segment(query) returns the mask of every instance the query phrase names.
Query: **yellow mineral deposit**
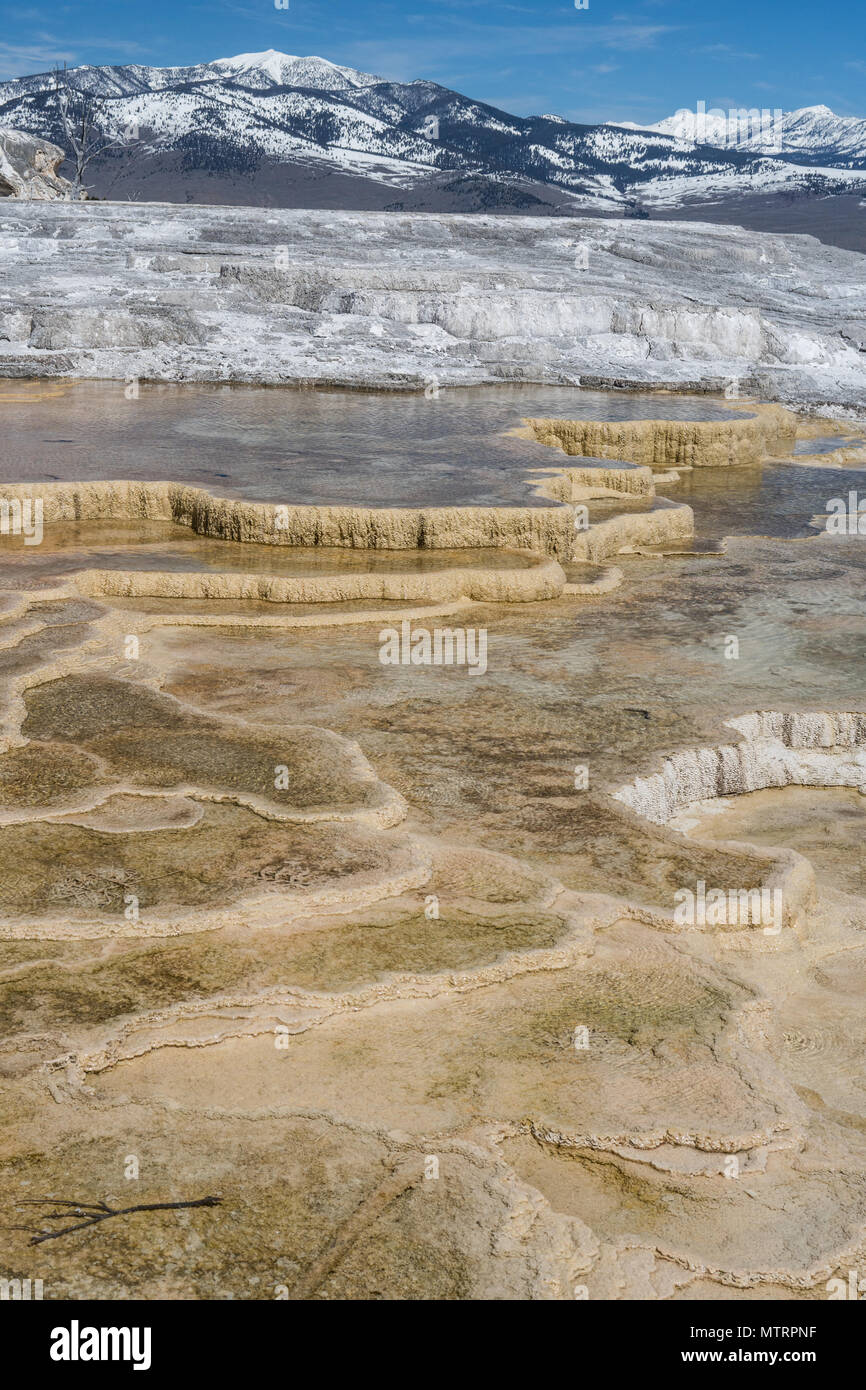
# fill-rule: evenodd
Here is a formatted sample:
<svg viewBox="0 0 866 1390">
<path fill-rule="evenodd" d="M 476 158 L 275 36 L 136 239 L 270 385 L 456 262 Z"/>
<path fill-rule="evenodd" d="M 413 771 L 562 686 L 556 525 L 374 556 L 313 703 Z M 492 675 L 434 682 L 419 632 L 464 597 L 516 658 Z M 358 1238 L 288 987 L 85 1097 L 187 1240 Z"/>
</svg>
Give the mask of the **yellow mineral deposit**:
<svg viewBox="0 0 866 1390">
<path fill-rule="evenodd" d="M 701 484 L 678 501 L 684 478 L 723 469 L 758 496 L 771 457 L 795 510 L 807 478 L 793 450 L 842 429 L 752 401 L 726 419 L 526 419 L 520 435 L 552 447 L 528 478 L 534 505 L 382 507 L 259 502 L 175 481 L 19 481 L 2 486 L 6 503 L 40 497 L 45 537 L 28 550 L 12 531 L 0 540 L 0 1013 L 0 1157 L 6 1213 L 27 1197 L 133 1193 L 126 1205 L 218 1192 L 226 1219 L 106 1221 L 97 1235 L 36 1246 L 7 1233 L 5 1265 L 63 1298 L 534 1298 L 812 1298 L 866 1262 L 866 1074 L 864 1068 L 866 725 L 862 689 L 860 542 L 807 532 L 815 501 L 803 493 L 801 531 L 767 529 L 768 504 L 754 502 L 759 532 L 702 536 Z M 484 633 L 484 672 L 459 661 L 462 637 Z M 384 632 L 407 633 L 397 661 L 383 659 Z M 827 467 L 851 463 L 850 452 L 828 449 Z"/>
</svg>

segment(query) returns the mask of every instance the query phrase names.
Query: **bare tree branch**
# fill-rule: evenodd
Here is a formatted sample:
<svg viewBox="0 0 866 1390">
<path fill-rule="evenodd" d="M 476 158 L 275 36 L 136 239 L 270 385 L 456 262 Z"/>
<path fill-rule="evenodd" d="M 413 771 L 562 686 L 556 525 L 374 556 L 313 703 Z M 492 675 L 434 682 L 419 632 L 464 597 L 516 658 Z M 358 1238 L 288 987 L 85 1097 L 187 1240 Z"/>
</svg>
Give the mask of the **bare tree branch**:
<svg viewBox="0 0 866 1390">
<path fill-rule="evenodd" d="M 79 198 L 86 197 L 87 189 L 84 180 L 87 169 L 94 160 L 109 150 L 119 148 L 128 143 L 122 139 L 105 137 L 104 127 L 108 104 L 106 100 L 77 86 L 65 66 L 54 68 L 54 104 L 64 141 L 75 170 L 73 185 Z"/>
<path fill-rule="evenodd" d="M 33 1226 L 17 1225 L 5 1228 L 31 1233 L 30 1245 L 37 1245 L 93 1226 L 105 1220 L 134 1213 L 220 1206 L 222 1198 L 215 1196 L 208 1196 L 200 1199 L 184 1201 L 142 1204 L 121 1208 L 111 1208 L 104 1202 L 78 1202 L 67 1199 L 45 1198 L 22 1198 L 20 1205 L 47 1206 L 67 1209 L 47 1212 L 40 1218 L 44 1221 L 68 1221 L 74 1217 L 83 1217 L 84 1219 L 59 1230 L 34 1230 Z"/>
</svg>

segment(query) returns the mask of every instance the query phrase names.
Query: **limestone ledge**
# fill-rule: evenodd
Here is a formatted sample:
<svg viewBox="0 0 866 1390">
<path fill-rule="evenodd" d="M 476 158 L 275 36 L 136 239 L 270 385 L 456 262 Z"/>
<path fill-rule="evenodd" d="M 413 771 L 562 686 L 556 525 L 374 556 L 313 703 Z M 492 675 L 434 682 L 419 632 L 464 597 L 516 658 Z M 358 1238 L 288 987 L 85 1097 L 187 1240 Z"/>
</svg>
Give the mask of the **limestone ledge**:
<svg viewBox="0 0 866 1390">
<path fill-rule="evenodd" d="M 572 559 L 600 563 L 609 557 L 637 547 L 690 539 L 694 533 L 694 515 L 691 507 L 686 504 L 672 503 L 661 499 L 653 509 L 640 513 L 624 513 L 593 524 L 587 529 L 575 532 Z"/>
<path fill-rule="evenodd" d="M 804 712 L 800 713 L 758 712 L 727 721 L 727 726 L 743 736 L 739 743 L 716 747 L 680 750 L 666 759 L 660 772 L 638 778 L 615 792 L 614 797 L 654 823 L 663 824 L 688 805 L 698 801 L 793 785 L 820 787 L 866 787 L 866 712 Z"/>
<path fill-rule="evenodd" d="M 829 787 L 854 787 L 866 792 L 866 713 L 817 711 L 797 713 L 761 711 L 734 718 L 726 725 L 741 735 L 740 743 L 681 750 L 666 758 L 660 770 L 617 789 L 612 796 L 643 818 L 657 824 L 668 824 L 678 813 L 699 802 L 786 786 Z M 735 852 L 745 848 L 756 857 L 776 861 L 763 886 L 782 889 L 784 925 L 795 926 L 815 897 L 814 871 L 806 858 L 791 850 L 766 850 L 754 845 L 729 841 L 713 843 L 715 848 Z"/>
<path fill-rule="evenodd" d="M 185 526 L 200 536 L 264 545 L 398 550 L 496 548 L 528 551 L 565 561 L 572 559 L 602 560 L 625 546 L 685 538 L 693 534 L 693 514 L 689 506 L 659 500 L 652 511 L 605 520 L 579 533 L 573 506 L 525 507 L 386 508 L 284 505 L 216 497 L 204 490 L 172 482 L 96 481 L 3 485 L 6 501 L 42 498 L 44 525 L 73 521 L 165 521 Z M 467 571 L 459 584 L 471 584 L 481 598 L 505 601 L 555 596 L 565 579 L 555 570 L 529 570 L 522 578 L 511 571 Z M 333 578 L 333 600 L 345 597 L 401 598 L 441 601 L 460 596 L 457 581 L 416 576 L 399 581 L 404 593 L 386 592 L 387 580 L 369 575 L 353 594 L 349 577 Z M 610 489 L 599 495 L 627 495 L 628 486 L 647 497 L 651 480 L 624 467 L 603 471 L 598 483 Z M 586 496 L 585 483 L 568 478 L 564 486 Z M 226 589 L 213 597 L 237 597 L 226 577 L 220 578 Z M 563 488 L 562 477 L 546 486 L 546 496 Z M 325 591 L 330 580 L 304 581 Z M 273 598 L 280 585 L 271 579 L 272 601 L 304 601 Z M 296 581 L 284 580 L 286 594 Z M 586 470 L 595 481 L 599 470 Z"/>
<path fill-rule="evenodd" d="M 655 493 L 655 479 L 652 469 L 643 465 L 622 464 L 617 467 L 565 467 L 560 470 L 571 484 L 571 500 L 596 497 L 627 497 L 632 496 L 653 497 Z M 675 481 L 676 477 L 672 476 L 671 481 Z"/>
<path fill-rule="evenodd" d="M 797 434 L 797 417 L 779 405 L 749 404 L 750 414 L 723 421 L 697 421 L 656 419 L 613 421 L 570 420 L 547 418 L 531 418 L 526 421 L 529 436 L 544 444 L 559 448 L 567 454 L 630 460 L 637 464 L 665 470 L 683 467 L 758 466 L 766 457 L 792 454 Z"/>
<path fill-rule="evenodd" d="M 372 600 L 441 603 L 463 598 L 481 602 L 526 602 L 556 598 L 565 590 L 565 573 L 555 559 L 548 558 L 526 568 L 453 568 L 431 573 L 357 573 L 310 577 L 247 573 L 222 572 L 86 570 L 75 577 L 78 591 L 92 597 L 152 597 L 195 600 L 237 600 L 282 603 L 332 603 L 359 600 Z"/>
<path fill-rule="evenodd" d="M 10 500 L 42 497 L 45 525 L 66 521 L 137 520 L 165 521 L 183 525 L 202 536 L 264 545 L 402 550 L 431 549 L 502 548 L 529 550 L 566 559 L 570 557 L 573 528 L 572 514 L 568 506 L 528 507 L 380 508 L 272 504 L 214 496 L 203 489 L 177 483 L 114 481 L 3 484 L 3 497 Z"/>
</svg>

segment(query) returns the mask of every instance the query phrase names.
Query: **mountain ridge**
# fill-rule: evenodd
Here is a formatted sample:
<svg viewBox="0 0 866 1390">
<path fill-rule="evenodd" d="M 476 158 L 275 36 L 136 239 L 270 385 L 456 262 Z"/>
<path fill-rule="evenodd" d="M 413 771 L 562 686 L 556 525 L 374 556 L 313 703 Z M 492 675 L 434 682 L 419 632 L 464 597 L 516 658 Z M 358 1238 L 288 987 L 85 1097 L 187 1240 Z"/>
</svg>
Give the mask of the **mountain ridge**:
<svg viewBox="0 0 866 1390">
<path fill-rule="evenodd" d="M 858 120 L 807 107 L 791 114 L 786 128 L 796 149 L 769 152 L 747 141 L 733 145 L 693 140 L 674 116 L 652 127 L 571 122 L 555 115 L 517 116 L 430 81 L 395 82 L 313 55 L 305 57 L 270 49 L 186 66 L 86 65 L 70 70 L 63 79 L 101 99 L 105 131 L 115 145 L 87 172 L 93 196 L 173 201 L 445 211 L 513 211 L 565 215 L 646 216 L 757 197 L 866 193 L 866 120 L 861 143 Z M 63 145 L 53 72 L 0 82 L 0 123 Z M 838 152 L 831 146 L 834 133 L 845 134 L 848 144 Z"/>
<path fill-rule="evenodd" d="M 778 113 L 774 110 L 754 108 L 758 118 L 765 117 L 763 133 L 756 133 L 754 114 L 744 115 L 745 107 L 718 116 L 711 111 L 700 113 L 683 109 L 660 121 L 646 125 L 630 122 L 619 123 L 623 128 L 635 131 L 644 130 L 692 141 L 700 139 L 702 143 L 724 149 L 733 134 L 738 148 L 757 152 L 762 146 L 762 134 L 779 141 L 782 154 L 792 158 L 808 157 L 832 161 L 835 167 L 861 167 L 866 160 L 866 117 L 836 115 L 827 104 L 816 104 Z"/>
</svg>

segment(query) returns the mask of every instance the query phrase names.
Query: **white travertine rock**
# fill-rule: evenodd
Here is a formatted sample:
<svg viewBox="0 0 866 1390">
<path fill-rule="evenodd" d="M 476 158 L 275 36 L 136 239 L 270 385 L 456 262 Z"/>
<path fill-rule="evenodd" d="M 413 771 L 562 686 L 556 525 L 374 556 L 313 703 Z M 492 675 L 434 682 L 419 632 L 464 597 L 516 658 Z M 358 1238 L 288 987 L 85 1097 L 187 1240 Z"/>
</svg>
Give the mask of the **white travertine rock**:
<svg viewBox="0 0 866 1390">
<path fill-rule="evenodd" d="M 640 778 L 614 792 L 614 797 L 653 823 L 664 824 L 685 807 L 697 802 L 788 785 L 866 788 L 866 713 L 820 711 L 803 713 L 759 712 L 731 720 L 728 725 L 742 735 L 741 743 L 712 748 L 684 749 L 667 758 L 659 772 Z"/>
<path fill-rule="evenodd" d="M 65 157 L 64 151 L 54 144 L 11 128 L 0 126 L 0 197 L 39 201 L 71 198 L 73 191 L 71 183 L 59 176 L 57 170 Z"/>
<path fill-rule="evenodd" d="M 861 256 L 802 236 L 780 236 L 706 224 L 525 217 L 344 212 L 103 202 L 26 204 L 8 197 L 1 206 L 0 369 L 7 375 L 73 375 L 90 378 L 321 384 L 418 390 L 434 377 L 440 386 L 509 382 L 719 389 L 735 380 L 742 395 L 815 408 L 831 406 L 862 414 L 866 388 L 866 356 L 857 346 L 866 338 L 866 293 Z M 577 264 L 576 247 L 586 249 L 586 269 Z"/>
</svg>

